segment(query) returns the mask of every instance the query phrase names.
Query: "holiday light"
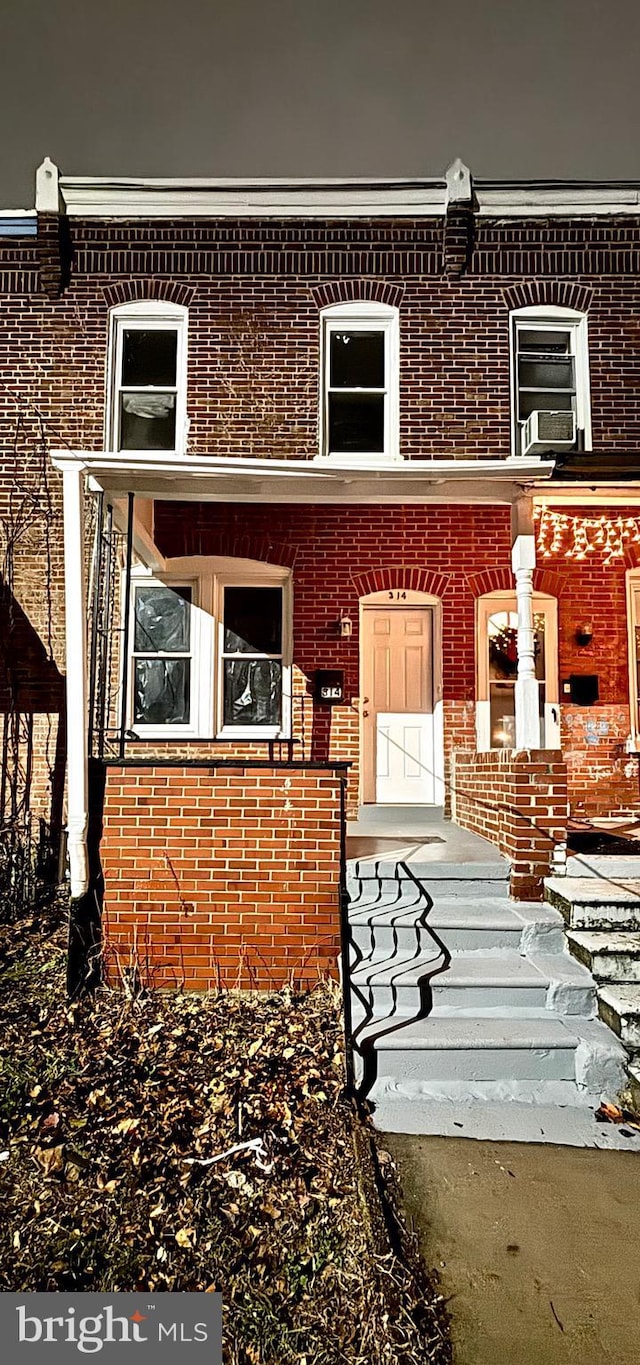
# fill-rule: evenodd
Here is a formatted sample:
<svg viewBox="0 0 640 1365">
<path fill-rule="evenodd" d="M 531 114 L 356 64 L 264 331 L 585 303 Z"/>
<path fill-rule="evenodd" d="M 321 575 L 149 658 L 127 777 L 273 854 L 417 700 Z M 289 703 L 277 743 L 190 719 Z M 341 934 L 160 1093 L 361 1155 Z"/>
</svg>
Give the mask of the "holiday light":
<svg viewBox="0 0 640 1365">
<path fill-rule="evenodd" d="M 583 561 L 590 555 L 602 550 L 604 567 L 609 567 L 624 559 L 630 545 L 640 545 L 640 518 L 624 517 L 607 518 L 603 515 L 597 518 L 588 518 L 552 511 L 544 506 L 534 508 L 534 518 L 538 524 L 537 540 L 540 557 L 546 559 L 561 555 L 568 559 Z"/>
</svg>

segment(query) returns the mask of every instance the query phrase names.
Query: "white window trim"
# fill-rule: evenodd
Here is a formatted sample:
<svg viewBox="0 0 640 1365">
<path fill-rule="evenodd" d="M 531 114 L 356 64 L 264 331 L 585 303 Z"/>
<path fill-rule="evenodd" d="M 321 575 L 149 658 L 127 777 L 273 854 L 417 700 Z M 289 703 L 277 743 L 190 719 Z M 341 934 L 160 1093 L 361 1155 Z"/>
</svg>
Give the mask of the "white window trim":
<svg viewBox="0 0 640 1365">
<path fill-rule="evenodd" d="M 183 306 L 162 301 L 150 300 L 120 305 L 111 310 L 106 385 L 105 420 L 105 448 L 109 453 L 150 457 L 157 455 L 157 451 L 151 450 L 119 452 L 117 444 L 118 426 L 118 410 L 117 399 L 122 359 L 122 338 L 125 330 L 175 330 L 177 334 L 176 377 L 176 407 L 175 448 L 174 452 L 162 451 L 164 455 L 174 454 L 180 456 L 186 453 L 188 426 L 186 406 L 187 392 L 188 310 Z"/>
<path fill-rule="evenodd" d="M 510 313 L 510 354 L 511 454 L 520 456 L 517 414 L 518 407 L 517 336 L 518 330 L 568 330 L 571 336 L 572 352 L 575 362 L 576 404 L 576 429 L 583 432 L 584 450 L 592 450 L 588 332 L 587 315 L 573 309 L 551 305 L 538 305 L 518 309 Z"/>
<path fill-rule="evenodd" d="M 291 738 L 292 713 L 293 635 L 292 623 L 293 595 L 292 575 L 289 569 L 245 559 L 194 556 L 168 560 L 166 570 L 160 575 L 140 566 L 133 567 L 131 578 L 131 622 L 126 713 L 128 730 L 139 738 L 175 740 L 239 739 L 260 741 Z M 283 630 L 282 647 L 282 726 L 224 726 L 222 689 L 223 589 L 228 586 L 265 587 L 282 587 Z M 188 586 L 192 589 L 191 637 L 191 718 L 188 725 L 136 725 L 133 721 L 134 675 L 133 662 L 133 635 L 135 587 L 141 585 L 170 587 Z"/>
<path fill-rule="evenodd" d="M 635 642 L 635 629 L 640 626 L 640 569 L 627 570 L 626 577 L 627 621 L 630 729 L 629 734 L 629 748 L 631 752 L 640 752 L 640 726 L 638 714 L 639 692 L 637 677 Z"/>
<path fill-rule="evenodd" d="M 316 459 L 360 468 L 364 462 L 371 461 L 379 464 L 389 460 L 400 461 L 399 438 L 399 310 L 391 305 L 363 300 L 332 305 L 322 310 L 320 317 L 320 352 L 321 356 L 319 400 L 319 454 Z M 357 454 L 332 453 L 327 449 L 329 425 L 328 419 L 329 367 L 330 350 L 328 340 L 331 333 L 337 331 L 371 330 L 373 325 L 385 335 L 385 395 L 384 448 L 382 452 L 364 452 Z"/>
<path fill-rule="evenodd" d="M 491 752 L 491 733 L 489 680 L 489 664 L 487 642 L 489 617 L 500 611 L 518 612 L 515 589 L 487 593 L 476 600 L 476 745 L 478 752 Z M 545 614 L 545 749 L 557 749 L 561 748 L 558 669 L 558 622 L 557 599 L 548 594 L 533 592 L 533 612 Z"/>
</svg>

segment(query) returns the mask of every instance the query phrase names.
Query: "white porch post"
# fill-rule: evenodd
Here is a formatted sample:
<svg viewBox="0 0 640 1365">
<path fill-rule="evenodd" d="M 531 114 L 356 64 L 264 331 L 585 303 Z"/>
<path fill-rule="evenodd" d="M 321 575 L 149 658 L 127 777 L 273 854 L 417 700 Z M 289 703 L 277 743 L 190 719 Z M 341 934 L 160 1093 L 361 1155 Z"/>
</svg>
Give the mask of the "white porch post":
<svg viewBox="0 0 640 1365">
<path fill-rule="evenodd" d="M 518 624 L 518 668 L 515 686 L 515 724 L 517 749 L 539 749 L 541 745 L 541 731 L 539 709 L 539 687 L 535 674 L 535 652 L 533 609 L 533 572 L 536 561 L 532 499 L 523 495 L 512 507 L 512 566 L 515 578 Z"/>
<path fill-rule="evenodd" d="M 86 649 L 87 635 L 84 550 L 83 468 L 66 466 L 63 471 L 65 606 L 66 660 L 68 846 L 71 896 L 75 899 L 83 896 L 88 890 L 89 882 L 87 839 L 88 823 L 88 799 L 87 664 Z"/>
</svg>

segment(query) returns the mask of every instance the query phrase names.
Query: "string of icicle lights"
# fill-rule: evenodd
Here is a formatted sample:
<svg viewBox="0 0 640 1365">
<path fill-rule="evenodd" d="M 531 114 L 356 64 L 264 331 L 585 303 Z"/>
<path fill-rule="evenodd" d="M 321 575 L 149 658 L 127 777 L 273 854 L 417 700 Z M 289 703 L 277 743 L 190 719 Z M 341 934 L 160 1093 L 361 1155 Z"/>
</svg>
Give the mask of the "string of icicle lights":
<svg viewBox="0 0 640 1365">
<path fill-rule="evenodd" d="M 610 566 L 624 559 L 627 547 L 640 544 L 640 518 L 619 517 L 611 518 L 604 516 L 591 519 L 552 511 L 544 507 L 536 507 L 533 512 L 538 525 L 537 541 L 540 558 L 546 559 L 560 555 L 568 559 L 583 560 L 598 552 L 603 554 L 603 566 Z"/>
</svg>

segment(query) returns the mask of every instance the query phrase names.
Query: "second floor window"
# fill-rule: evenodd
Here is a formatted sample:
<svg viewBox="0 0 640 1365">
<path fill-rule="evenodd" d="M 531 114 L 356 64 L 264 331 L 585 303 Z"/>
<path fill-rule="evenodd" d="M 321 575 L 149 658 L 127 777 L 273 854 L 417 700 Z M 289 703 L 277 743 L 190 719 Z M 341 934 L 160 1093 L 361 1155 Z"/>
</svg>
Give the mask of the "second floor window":
<svg viewBox="0 0 640 1365">
<path fill-rule="evenodd" d="M 152 301 L 124 306 L 114 311 L 112 321 L 111 356 L 111 388 L 108 430 L 108 448 L 112 451 L 183 453 L 185 445 L 186 409 L 186 309 Z"/>
<path fill-rule="evenodd" d="M 523 455 L 591 448 L 588 359 L 586 317 L 570 309 L 542 306 L 523 309 L 512 315 L 512 358 L 513 454 Z"/>
<path fill-rule="evenodd" d="M 335 458 L 366 457 L 395 458 L 398 454 L 398 310 L 387 305 L 362 302 L 328 307 L 323 314 L 323 347 L 322 420 L 321 455 Z"/>
</svg>

